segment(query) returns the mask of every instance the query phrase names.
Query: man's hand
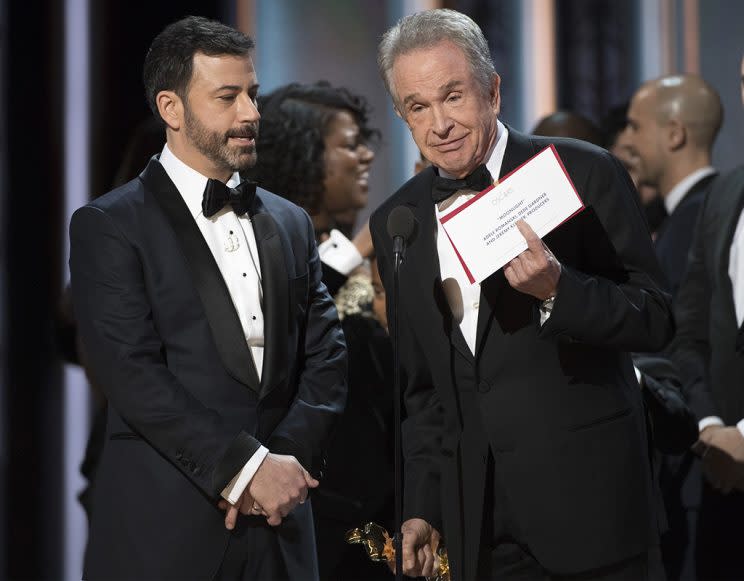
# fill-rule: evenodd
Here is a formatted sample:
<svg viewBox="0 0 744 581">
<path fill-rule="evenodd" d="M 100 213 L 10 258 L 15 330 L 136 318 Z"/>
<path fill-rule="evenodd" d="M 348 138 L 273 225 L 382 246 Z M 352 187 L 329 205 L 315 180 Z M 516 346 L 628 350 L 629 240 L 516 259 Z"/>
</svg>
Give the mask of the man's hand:
<svg viewBox="0 0 744 581">
<path fill-rule="evenodd" d="M 284 517 L 298 504 L 303 503 L 307 497 L 308 489 L 317 487 L 320 483 L 311 476 L 293 456 L 268 453 L 247 488 L 248 496 L 254 501 L 247 507 L 244 500 L 239 510 L 245 514 L 264 514 L 267 518 L 267 522 L 273 526 L 279 525 Z M 258 510 L 253 510 L 254 503 Z"/>
<path fill-rule="evenodd" d="M 234 505 L 230 504 L 227 500 L 221 499 L 218 503 L 218 507 L 222 510 L 226 511 L 225 520 L 225 527 L 230 530 L 234 529 L 237 519 L 238 513 L 241 513 L 245 515 L 256 514 L 253 510 L 254 505 L 254 501 L 248 490 L 247 486 L 243 493 L 238 499 Z"/>
<path fill-rule="evenodd" d="M 707 478 L 715 488 L 727 495 L 733 488 L 744 486 L 744 438 L 737 427 L 712 427 L 704 430 L 700 437 L 709 447 L 703 457 L 703 468 Z"/>
<path fill-rule="evenodd" d="M 406 521 L 401 525 L 402 539 L 402 555 L 403 573 L 409 577 L 433 576 L 435 563 L 435 554 L 440 541 L 440 533 L 426 521 L 417 517 Z M 394 569 L 394 562 L 391 567 Z"/>
<path fill-rule="evenodd" d="M 530 295 L 542 301 L 555 296 L 561 272 L 561 265 L 552 253 L 527 223 L 523 220 L 519 220 L 516 225 L 528 244 L 528 248 L 508 263 L 504 268 L 505 277 L 511 286 L 522 293 Z"/>
</svg>

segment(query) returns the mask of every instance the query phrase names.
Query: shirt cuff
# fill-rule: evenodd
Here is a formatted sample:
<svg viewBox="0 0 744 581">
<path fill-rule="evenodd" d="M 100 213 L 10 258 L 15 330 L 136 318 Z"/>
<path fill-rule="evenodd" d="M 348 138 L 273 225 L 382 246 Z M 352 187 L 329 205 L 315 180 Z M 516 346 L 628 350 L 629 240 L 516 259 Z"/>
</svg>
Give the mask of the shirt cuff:
<svg viewBox="0 0 744 581">
<path fill-rule="evenodd" d="M 555 295 L 541 302 L 538 308 L 540 316 L 540 326 L 542 327 L 549 318 L 551 316 L 554 305 L 555 299 Z"/>
<path fill-rule="evenodd" d="M 701 432 L 707 427 L 716 425 L 721 426 L 725 425 L 723 421 L 720 417 L 714 416 L 709 416 L 704 418 L 699 421 L 699 432 Z"/>
<path fill-rule="evenodd" d="M 268 453 L 268 449 L 261 445 L 240 471 L 227 485 L 221 492 L 221 496 L 231 504 L 235 504 L 243 493 Z"/>
<path fill-rule="evenodd" d="M 744 437 L 744 419 L 742 419 L 736 425 L 738 430 L 739 430 L 743 437 Z"/>
<path fill-rule="evenodd" d="M 633 366 L 634 372 L 637 380 L 640 386 L 643 386 L 642 376 L 642 372 L 635 366 Z"/>
<path fill-rule="evenodd" d="M 332 229 L 329 235 L 329 239 L 323 242 L 318 246 L 318 250 L 321 261 L 328 266 L 345 276 L 347 276 L 356 268 L 362 265 L 364 261 L 363 257 L 353 243 L 338 230 Z"/>
</svg>

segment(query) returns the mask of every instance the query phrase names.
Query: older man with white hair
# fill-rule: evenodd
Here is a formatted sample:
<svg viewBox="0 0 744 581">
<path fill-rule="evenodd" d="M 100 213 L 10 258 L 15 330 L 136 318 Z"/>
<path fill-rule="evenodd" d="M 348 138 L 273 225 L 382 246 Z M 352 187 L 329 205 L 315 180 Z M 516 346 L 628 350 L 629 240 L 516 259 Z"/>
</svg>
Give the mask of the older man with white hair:
<svg viewBox="0 0 744 581">
<path fill-rule="evenodd" d="M 468 16 L 441 8 L 403 18 L 382 37 L 377 59 L 397 113 L 406 122 L 422 154 L 432 163 L 389 198 L 372 216 L 371 229 L 384 285 L 392 298 L 394 252 L 385 225 L 393 208 L 409 207 L 418 223 L 418 234 L 408 249 L 400 280 L 398 333 L 407 419 L 402 429 L 405 461 L 403 563 L 407 575 L 430 574 L 434 563 L 432 545 L 444 535 L 454 579 L 653 579 L 659 568 L 658 531 L 640 391 L 627 350 L 660 350 L 672 333 L 669 298 L 660 288 L 661 275 L 630 179 L 620 163 L 603 149 L 575 140 L 524 135 L 499 122 L 500 86 L 483 33 Z M 518 223 L 529 248 L 480 284 L 471 284 L 439 221 L 445 207 L 452 212 L 499 176 L 504 176 L 553 143 L 586 208 L 540 240 L 526 223 Z"/>
</svg>

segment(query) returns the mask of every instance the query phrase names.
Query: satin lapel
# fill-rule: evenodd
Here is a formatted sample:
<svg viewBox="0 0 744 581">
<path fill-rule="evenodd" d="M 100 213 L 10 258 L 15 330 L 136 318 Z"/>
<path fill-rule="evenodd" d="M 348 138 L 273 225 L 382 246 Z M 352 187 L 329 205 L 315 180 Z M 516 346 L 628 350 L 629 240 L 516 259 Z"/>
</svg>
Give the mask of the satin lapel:
<svg viewBox="0 0 744 581">
<path fill-rule="evenodd" d="M 724 191 L 716 191 L 716 195 L 720 196 L 724 200 L 726 195 L 731 197 L 731 202 L 720 212 L 723 216 L 721 231 L 724 237 L 719 238 L 720 242 L 719 251 L 717 254 L 720 258 L 718 266 L 718 280 L 725 281 L 725 284 L 729 290 L 725 295 L 730 298 L 726 307 L 735 318 L 735 305 L 733 299 L 733 288 L 729 274 L 730 252 L 733 239 L 739 219 L 744 208 L 744 189 L 740 183 L 736 183 L 734 187 L 730 186 Z"/>
<path fill-rule="evenodd" d="M 431 180 L 422 183 L 420 197 L 407 203 L 411 209 L 418 224 L 418 235 L 406 252 L 406 260 L 401 269 L 401 278 L 409 281 L 420 288 L 419 296 L 425 301 L 425 312 L 439 312 L 442 316 L 444 337 L 467 359 L 472 360 L 473 356 L 458 325 L 454 324 L 452 313 L 442 288 L 441 273 L 436 241 L 437 227 L 434 205 L 429 196 Z M 434 174 L 432 169 L 424 170 L 430 173 L 433 180 Z"/>
<path fill-rule="evenodd" d="M 281 239 L 276 222 L 260 201 L 260 192 L 252 219 L 259 256 L 262 280 L 265 345 L 264 356 L 260 386 L 260 398 L 264 397 L 286 377 L 286 336 L 289 323 L 289 279 Z"/>
<path fill-rule="evenodd" d="M 156 158 L 152 158 L 140 178 L 144 182 L 146 190 L 152 194 L 164 213 L 174 232 L 191 272 L 195 287 L 201 299 L 217 350 L 224 365 L 230 375 L 255 391 L 259 392 L 259 380 L 250 350 L 246 343 L 242 327 L 227 287 L 211 252 L 203 236 L 182 197 Z"/>
<path fill-rule="evenodd" d="M 477 325 L 476 340 L 476 357 L 480 356 L 484 342 L 484 338 L 492 322 L 495 306 L 502 288 L 508 283 L 503 273 L 503 269 L 500 269 L 482 282 Z M 536 153 L 527 136 L 507 127 L 509 134 L 499 176 L 500 180 L 513 171 Z"/>
</svg>

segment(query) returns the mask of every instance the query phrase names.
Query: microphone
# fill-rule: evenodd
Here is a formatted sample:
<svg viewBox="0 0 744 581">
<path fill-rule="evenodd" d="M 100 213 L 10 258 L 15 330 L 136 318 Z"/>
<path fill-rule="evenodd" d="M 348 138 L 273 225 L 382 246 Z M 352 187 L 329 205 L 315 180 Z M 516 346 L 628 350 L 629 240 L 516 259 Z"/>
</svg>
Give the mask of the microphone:
<svg viewBox="0 0 744 581">
<path fill-rule="evenodd" d="M 393 241 L 394 260 L 393 265 L 393 285 L 392 294 L 388 296 L 388 308 L 391 312 L 390 322 L 392 331 L 393 351 L 394 385 L 394 462 L 395 484 L 394 489 L 395 521 L 395 533 L 393 537 L 393 544 L 395 551 L 395 575 L 396 581 L 402 581 L 402 535 L 401 531 L 402 521 L 403 478 L 402 443 L 402 434 L 401 430 L 402 416 L 401 375 L 399 333 L 399 270 L 406 246 L 413 241 L 416 231 L 416 221 L 410 208 L 403 206 L 397 206 L 390 212 L 387 222 L 387 231 Z"/>
<path fill-rule="evenodd" d="M 396 264 L 403 261 L 405 249 L 415 238 L 416 232 L 416 221 L 411 210 L 405 206 L 397 206 L 391 212 L 388 217 L 387 224 L 387 229 L 388 233 L 393 240 L 393 250 L 396 260 Z"/>
</svg>

